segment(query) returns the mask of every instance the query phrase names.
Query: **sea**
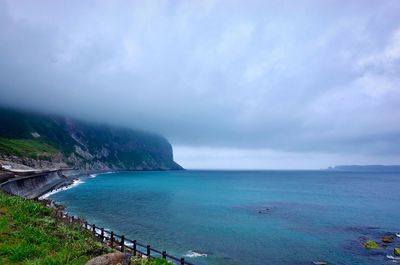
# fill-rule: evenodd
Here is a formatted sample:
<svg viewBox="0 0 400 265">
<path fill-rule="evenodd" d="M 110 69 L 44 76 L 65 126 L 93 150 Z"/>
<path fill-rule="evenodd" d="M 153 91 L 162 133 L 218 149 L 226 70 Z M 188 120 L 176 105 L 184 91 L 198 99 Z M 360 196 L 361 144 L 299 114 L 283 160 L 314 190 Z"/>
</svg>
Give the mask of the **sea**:
<svg viewBox="0 0 400 265">
<path fill-rule="evenodd" d="M 258 265 L 271 264 L 298 265 L 324 261 L 328 264 L 400 264 L 400 260 L 393 255 L 393 248 L 400 244 L 400 173 L 380 172 L 340 172 L 329 170 L 301 171 L 207 171 L 185 170 L 179 171 L 118 172 L 84 177 L 71 188 L 50 194 L 49 198 L 64 205 L 68 213 L 84 218 L 89 222 L 142 243 L 185 259 L 197 265 Z M 392 235 L 394 242 L 373 250 L 366 250 L 362 244 L 368 240 L 373 240 L 380 244 L 383 235 Z"/>
</svg>

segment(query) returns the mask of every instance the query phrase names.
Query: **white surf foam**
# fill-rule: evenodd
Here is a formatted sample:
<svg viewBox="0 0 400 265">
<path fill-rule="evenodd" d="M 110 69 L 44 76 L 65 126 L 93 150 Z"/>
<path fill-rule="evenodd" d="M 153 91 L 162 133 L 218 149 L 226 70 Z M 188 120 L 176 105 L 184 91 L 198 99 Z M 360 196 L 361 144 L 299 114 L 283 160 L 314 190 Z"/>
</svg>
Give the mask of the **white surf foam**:
<svg viewBox="0 0 400 265">
<path fill-rule="evenodd" d="M 76 179 L 78 180 L 73 180 L 73 183 L 71 185 L 63 187 L 60 188 L 47 193 L 39 197 L 39 199 L 45 199 L 52 195 L 56 194 L 56 193 L 70 189 L 75 187 L 85 182 L 80 179 Z"/>
<path fill-rule="evenodd" d="M 395 257 L 391 255 L 387 255 L 386 257 L 391 260 L 395 262 L 396 262 L 400 261 L 400 257 Z"/>
<path fill-rule="evenodd" d="M 102 173 L 90 174 L 91 179 L 92 178 L 94 178 L 98 176 L 99 175 L 103 175 L 115 173 L 116 172 L 110 171 Z"/>
<path fill-rule="evenodd" d="M 191 250 L 189 250 L 184 256 L 191 258 L 203 257 L 207 257 L 207 254 L 203 253 L 201 253 Z"/>
<path fill-rule="evenodd" d="M 400 233 L 396 233 L 396 236 L 400 238 Z"/>
</svg>

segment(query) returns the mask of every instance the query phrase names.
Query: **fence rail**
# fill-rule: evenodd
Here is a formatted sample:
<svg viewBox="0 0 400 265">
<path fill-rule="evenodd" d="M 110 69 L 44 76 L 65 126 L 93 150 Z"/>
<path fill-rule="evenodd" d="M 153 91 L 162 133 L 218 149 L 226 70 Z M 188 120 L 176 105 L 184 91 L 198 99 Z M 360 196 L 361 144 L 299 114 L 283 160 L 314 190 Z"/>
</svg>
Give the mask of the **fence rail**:
<svg viewBox="0 0 400 265">
<path fill-rule="evenodd" d="M 112 248 L 122 252 L 128 252 L 133 254 L 133 256 L 144 256 L 150 259 L 157 258 L 162 258 L 175 264 L 184 265 L 195 265 L 187 261 L 183 257 L 179 258 L 169 254 L 165 251 L 161 251 L 154 248 L 149 245 L 137 242 L 136 240 L 127 239 L 124 235 L 120 235 L 116 234 L 112 231 L 108 231 L 101 227 L 98 227 L 94 224 L 90 224 L 87 222 L 73 216 L 69 216 L 69 215 L 60 210 L 56 209 L 55 214 L 57 218 L 65 223 L 76 224 L 85 229 L 91 232 L 96 239 Z"/>
</svg>

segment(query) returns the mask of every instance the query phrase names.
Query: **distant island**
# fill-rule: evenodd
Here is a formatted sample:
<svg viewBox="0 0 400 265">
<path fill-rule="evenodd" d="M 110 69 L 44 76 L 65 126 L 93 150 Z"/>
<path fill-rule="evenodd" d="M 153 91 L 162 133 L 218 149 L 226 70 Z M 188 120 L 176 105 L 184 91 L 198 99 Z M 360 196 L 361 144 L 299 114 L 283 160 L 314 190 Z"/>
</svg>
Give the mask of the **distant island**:
<svg viewBox="0 0 400 265">
<path fill-rule="evenodd" d="M 337 171 L 342 171 L 363 172 L 400 172 L 400 165 L 338 165 L 333 167 L 329 167 L 328 170 Z"/>
</svg>

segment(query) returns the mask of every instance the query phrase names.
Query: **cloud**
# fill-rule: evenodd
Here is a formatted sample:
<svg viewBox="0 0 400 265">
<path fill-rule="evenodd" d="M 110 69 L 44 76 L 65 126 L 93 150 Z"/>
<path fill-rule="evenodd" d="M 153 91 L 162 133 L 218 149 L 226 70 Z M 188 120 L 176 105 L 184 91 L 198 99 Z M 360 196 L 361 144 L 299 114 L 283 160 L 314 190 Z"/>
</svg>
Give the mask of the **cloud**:
<svg viewBox="0 0 400 265">
<path fill-rule="evenodd" d="M 178 146 L 245 150 L 244 154 L 251 155 L 247 150 L 269 150 L 280 153 L 318 153 L 341 155 L 345 157 L 375 157 L 379 155 L 388 158 L 400 154 L 400 92 L 400 24 L 399 20 L 400 6 L 397 0 L 377 1 L 350 1 L 338 3 L 334 1 L 253 1 L 249 2 L 239 1 L 91 1 L 14 1 L 0 1 L 0 103 L 76 116 L 80 118 L 133 127 L 160 132 Z"/>
</svg>

